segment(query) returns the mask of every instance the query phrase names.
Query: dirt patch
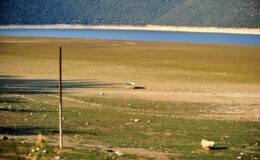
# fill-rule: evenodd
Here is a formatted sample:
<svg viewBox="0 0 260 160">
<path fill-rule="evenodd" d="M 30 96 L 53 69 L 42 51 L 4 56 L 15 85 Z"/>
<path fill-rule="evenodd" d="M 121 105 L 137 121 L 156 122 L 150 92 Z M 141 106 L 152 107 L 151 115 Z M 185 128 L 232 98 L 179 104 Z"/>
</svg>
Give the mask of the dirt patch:
<svg viewBox="0 0 260 160">
<path fill-rule="evenodd" d="M 0 157 L 3 157 L 1 158 L 0 159 L 1 160 L 10 160 L 11 158 L 9 157 L 13 157 L 12 158 L 16 156 L 16 154 L 14 153 L 0 153 Z M 2 158 L 5 157 L 7 158 Z"/>
<path fill-rule="evenodd" d="M 206 150 L 198 149 L 200 150 L 192 151 L 192 153 L 201 154 L 208 154 L 209 152 L 210 151 Z"/>
<path fill-rule="evenodd" d="M 156 135 L 169 136 L 170 136 L 173 134 L 169 132 L 144 132 L 144 134 L 151 136 Z"/>
<path fill-rule="evenodd" d="M 160 152 L 156 151 L 154 151 L 142 148 L 113 148 L 107 147 L 103 145 L 99 144 L 100 145 L 90 144 L 84 144 L 83 146 L 87 148 L 95 148 L 100 150 L 104 152 L 110 151 L 111 152 L 115 152 L 117 151 L 124 154 L 132 154 L 146 157 L 151 158 L 153 158 L 157 160 L 164 160 L 174 157 L 172 156 L 176 156 L 176 154 Z"/>
<path fill-rule="evenodd" d="M 134 115 L 146 115 L 159 117 L 176 118 L 192 119 L 199 120 L 197 119 L 213 120 L 211 119 L 218 120 L 227 120 L 231 121 L 235 120 L 246 121 L 260 121 L 260 118 L 250 115 L 246 115 L 236 114 L 238 115 L 230 114 L 208 114 L 190 115 L 168 115 L 152 113 L 146 112 L 147 113 L 133 112 L 126 112 L 126 113 Z"/>
<path fill-rule="evenodd" d="M 61 149 L 55 148 L 54 151 L 55 152 L 58 154 L 65 153 L 76 153 L 70 149 Z"/>
<path fill-rule="evenodd" d="M 136 45 L 136 42 L 124 42 L 124 44 L 131 45 Z"/>
<path fill-rule="evenodd" d="M 0 41 L 0 42 L 5 43 L 36 43 L 49 42 L 47 41 L 10 41 L 6 40 L 8 41 Z"/>
<path fill-rule="evenodd" d="M 141 148 L 113 148 L 113 150 L 119 151 L 119 152 L 127 154 L 133 154 L 147 157 L 151 158 L 155 158 L 157 160 L 167 160 L 174 156 L 176 156 L 176 155 L 169 153 L 168 153 L 153 151 Z"/>
</svg>

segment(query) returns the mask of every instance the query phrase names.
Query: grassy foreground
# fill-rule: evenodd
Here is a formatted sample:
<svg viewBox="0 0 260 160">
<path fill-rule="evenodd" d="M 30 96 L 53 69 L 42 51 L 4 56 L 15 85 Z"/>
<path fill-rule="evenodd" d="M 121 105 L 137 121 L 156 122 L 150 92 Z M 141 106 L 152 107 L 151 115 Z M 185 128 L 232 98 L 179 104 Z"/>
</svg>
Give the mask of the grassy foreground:
<svg viewBox="0 0 260 160">
<path fill-rule="evenodd" d="M 22 37 L 2 37 L 0 39 L 0 115 L 0 135 L 6 135 L 9 139 L 0 141 L 0 158 L 5 159 L 30 159 L 35 153 L 31 153 L 31 149 L 37 148 L 36 141 L 37 134 L 41 132 L 46 139 L 44 159 L 53 159 L 58 156 L 64 159 L 217 159 L 260 159 L 259 145 L 260 139 L 260 102 L 259 98 L 260 88 L 260 46 L 252 46 L 210 45 L 171 43 L 122 41 L 70 39 L 40 38 Z M 64 141 L 65 149 L 58 150 L 58 97 L 57 93 L 58 77 L 58 46 L 63 46 L 63 55 L 64 95 L 63 99 L 64 115 Z M 217 142 L 214 150 L 206 151 L 200 145 L 201 138 Z M 123 84 L 127 82 L 135 82 L 141 89 L 126 90 Z M 100 95 L 100 91 L 104 91 L 105 95 Z"/>
</svg>

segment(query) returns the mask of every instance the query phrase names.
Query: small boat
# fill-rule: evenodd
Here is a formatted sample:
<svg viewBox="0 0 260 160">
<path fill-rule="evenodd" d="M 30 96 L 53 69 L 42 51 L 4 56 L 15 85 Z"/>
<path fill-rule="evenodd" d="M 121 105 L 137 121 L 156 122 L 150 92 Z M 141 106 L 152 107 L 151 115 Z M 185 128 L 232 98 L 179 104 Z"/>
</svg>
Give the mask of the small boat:
<svg viewBox="0 0 260 160">
<path fill-rule="evenodd" d="M 126 83 L 125 86 L 127 89 L 134 89 L 136 86 L 136 84 L 134 83 Z"/>
</svg>

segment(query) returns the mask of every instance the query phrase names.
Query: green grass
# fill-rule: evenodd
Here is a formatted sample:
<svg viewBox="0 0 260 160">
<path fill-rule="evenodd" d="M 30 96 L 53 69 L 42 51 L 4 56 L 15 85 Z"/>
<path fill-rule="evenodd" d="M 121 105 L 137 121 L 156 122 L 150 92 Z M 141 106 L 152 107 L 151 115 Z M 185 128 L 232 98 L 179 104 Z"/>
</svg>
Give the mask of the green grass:
<svg viewBox="0 0 260 160">
<path fill-rule="evenodd" d="M 148 150 L 177 154 L 177 157 L 181 159 L 233 159 L 243 151 L 245 158 L 255 157 L 259 157 L 258 146 L 254 145 L 259 142 L 260 131 L 259 122 L 245 121 L 206 120 L 200 119 L 178 118 L 172 118 L 168 115 L 183 114 L 187 108 L 190 112 L 185 116 L 196 115 L 202 110 L 207 110 L 214 107 L 209 104 L 185 103 L 161 102 L 156 100 L 155 107 L 151 106 L 151 102 L 143 100 L 126 99 L 111 99 L 96 97 L 92 97 L 91 102 L 88 102 L 89 98 L 82 104 L 86 107 L 74 107 L 79 104 L 70 102 L 70 106 L 64 107 L 64 135 L 71 137 L 70 142 L 76 141 L 80 144 L 88 144 L 92 142 L 98 142 L 111 147 L 134 148 L 144 148 Z M 1 114 L 10 116 L 8 121 L 5 122 L 12 134 L 37 134 L 39 131 L 46 135 L 58 134 L 57 105 L 52 104 L 57 99 L 51 96 L 36 95 L 27 97 L 34 98 L 34 101 L 23 100 L 17 103 L 1 103 L 5 110 L 11 104 L 14 111 L 1 111 Z M 93 159 L 107 156 L 106 153 L 96 151 L 91 152 L 75 149 L 76 154 L 64 153 L 61 155 L 69 159 L 72 157 L 77 158 Z M 208 153 L 204 153 L 196 152 L 201 150 L 200 141 L 203 138 L 215 141 L 219 149 L 213 150 Z M 131 118 L 137 118 L 141 121 L 136 123 L 131 122 Z M 153 115 L 147 114 L 146 110 L 152 110 Z M 47 108 L 39 112 L 39 108 Z M 183 108 L 183 110 L 177 109 L 178 107 Z M 29 121 L 24 120 L 25 116 Z M 157 106 L 162 106 L 158 110 Z M 45 104 L 46 100 L 50 103 Z M 30 105 L 30 109 L 26 108 Z"/>
<path fill-rule="evenodd" d="M 114 154 L 109 154 L 101 152 L 97 150 L 85 149 L 77 149 L 69 147 L 65 147 L 66 150 L 68 150 L 67 152 L 63 152 L 58 154 L 53 151 L 58 149 L 58 147 L 54 146 L 47 145 L 43 146 L 40 150 L 33 153 L 31 151 L 32 149 L 36 150 L 37 146 L 31 143 L 21 143 L 20 140 L 1 140 L 0 143 L 0 154 L 1 158 L 16 160 L 21 160 L 30 159 L 34 157 L 38 157 L 36 159 L 42 160 L 49 159 L 53 159 L 56 157 L 54 156 L 59 156 L 63 159 L 93 159 L 91 160 L 97 159 L 104 160 L 104 159 L 108 160 L 117 159 L 119 158 L 118 155 Z M 125 155 L 123 156 L 119 159 L 123 159 L 136 158 L 136 156 L 132 155 Z M 44 150 L 48 152 L 43 152 Z M 31 154 L 31 156 L 28 155 Z"/>
<path fill-rule="evenodd" d="M 31 146 L 27 144 L 23 145 L 21 145 L 21 143 L 14 140 L 1 140 L 0 143 L 0 156 L 1 158 L 17 160 L 20 159 L 26 159 L 20 155 L 25 155 L 30 152 L 30 148 Z M 22 146 L 25 148 L 19 149 L 17 148 L 20 147 Z"/>
</svg>

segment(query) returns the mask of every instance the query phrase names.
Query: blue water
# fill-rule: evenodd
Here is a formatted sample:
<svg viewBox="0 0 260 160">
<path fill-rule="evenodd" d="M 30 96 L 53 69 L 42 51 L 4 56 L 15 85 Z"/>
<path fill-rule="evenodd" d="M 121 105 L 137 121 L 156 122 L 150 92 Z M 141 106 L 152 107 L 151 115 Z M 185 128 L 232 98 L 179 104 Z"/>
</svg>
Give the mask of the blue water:
<svg viewBox="0 0 260 160">
<path fill-rule="evenodd" d="M 199 43 L 222 44 L 248 45 L 260 45 L 260 35 L 231 34 L 226 34 L 204 33 L 200 33 L 178 32 L 172 32 L 150 31 L 139 31 L 117 30 L 105 30 L 83 29 L 0 29 L 0 35 L 19 36 L 45 37 L 51 37 L 74 38 L 96 39 L 100 39 L 126 40 L 145 41 L 151 41 L 172 42 L 176 42 Z"/>
</svg>

